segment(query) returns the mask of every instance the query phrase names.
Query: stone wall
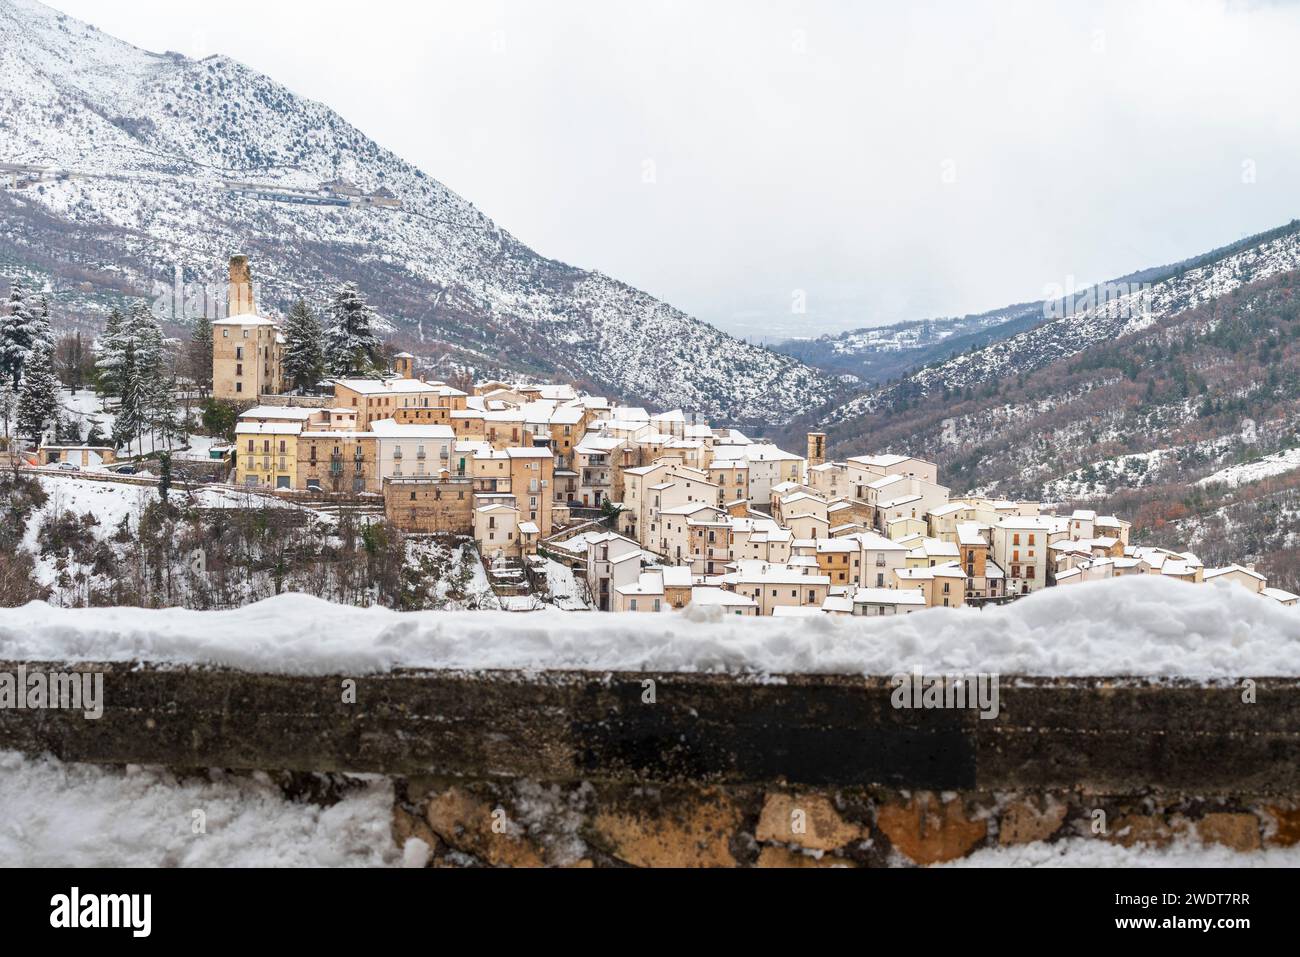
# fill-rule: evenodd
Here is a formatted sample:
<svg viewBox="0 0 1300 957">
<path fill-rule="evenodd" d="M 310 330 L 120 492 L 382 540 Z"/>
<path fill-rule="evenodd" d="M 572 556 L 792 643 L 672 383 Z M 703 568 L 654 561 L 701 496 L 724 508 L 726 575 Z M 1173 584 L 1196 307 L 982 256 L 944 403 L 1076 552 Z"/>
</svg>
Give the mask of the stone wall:
<svg viewBox="0 0 1300 957">
<path fill-rule="evenodd" d="M 353 678 L 264 675 L 217 669 L 105 664 L 76 667 L 105 673 L 104 716 L 92 722 L 73 712 L 0 710 L 0 749 L 53 753 L 64 760 L 326 773 L 378 772 L 397 779 L 394 835 L 425 839 L 438 865 L 538 865 L 867 866 L 945 861 L 980 848 L 1075 836 L 1115 842 L 1166 844 L 1181 837 L 1244 849 L 1300 842 L 1300 680 L 1257 679 L 1252 698 L 1231 682 L 1205 686 L 1178 681 L 1004 679 L 998 715 L 989 721 L 972 710 L 896 710 L 887 678 L 801 675 L 762 679 L 700 674 L 545 672 L 406 672 Z"/>
<path fill-rule="evenodd" d="M 390 523 L 404 531 L 429 534 L 472 535 L 474 498 L 472 479 L 442 479 L 409 477 L 405 478 L 385 478 L 383 492 L 386 517 Z"/>
<path fill-rule="evenodd" d="M 257 404 L 262 406 L 277 407 L 310 408 L 331 408 L 335 401 L 333 396 L 312 396 L 264 393 L 257 396 Z"/>
</svg>

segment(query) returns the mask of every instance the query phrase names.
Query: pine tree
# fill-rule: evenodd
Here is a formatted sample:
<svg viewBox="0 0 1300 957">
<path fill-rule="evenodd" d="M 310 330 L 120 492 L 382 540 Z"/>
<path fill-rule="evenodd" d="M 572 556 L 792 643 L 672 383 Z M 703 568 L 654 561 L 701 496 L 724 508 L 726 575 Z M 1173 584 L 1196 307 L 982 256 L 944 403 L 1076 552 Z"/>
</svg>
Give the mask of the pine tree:
<svg viewBox="0 0 1300 957">
<path fill-rule="evenodd" d="M 175 399 L 178 385 L 174 378 L 169 380 L 159 378 L 151 390 L 148 402 L 147 421 L 150 428 L 170 451 L 173 443 L 183 443 L 188 436 L 180 420 Z"/>
<path fill-rule="evenodd" d="M 161 501 L 164 505 L 168 505 L 168 498 L 171 485 L 172 474 L 171 463 L 171 456 L 169 452 L 163 452 L 160 456 L 160 473 L 158 485 L 158 493 Z"/>
<path fill-rule="evenodd" d="M 29 352 L 24 365 L 17 409 L 17 427 L 19 434 L 28 437 L 34 445 L 39 446 L 47 425 L 54 417 L 57 411 L 58 379 L 54 376 L 51 350 L 46 344 Z"/>
<path fill-rule="evenodd" d="M 354 283 L 348 282 L 339 287 L 330 306 L 331 324 L 326 333 L 325 359 L 329 374 L 338 377 L 364 375 L 374 370 L 377 365 L 381 342 L 371 327 L 375 315 Z"/>
<path fill-rule="evenodd" d="M 43 293 L 37 297 L 36 304 L 28 306 L 32 317 L 32 347 L 36 349 L 37 345 L 53 348 L 55 344 L 52 324 L 50 319 L 49 302 L 48 297 Z"/>
<path fill-rule="evenodd" d="M 0 419 L 3 423 L 5 445 L 7 445 L 11 435 L 11 427 L 17 407 L 17 392 L 7 380 L 0 378 Z"/>
<path fill-rule="evenodd" d="M 126 320 L 117 309 L 113 309 L 107 319 L 104 332 L 95 342 L 94 348 L 97 358 L 95 364 L 102 393 L 107 396 L 120 396 L 123 383 L 123 368 L 125 360 L 126 342 L 124 331 Z"/>
<path fill-rule="evenodd" d="M 283 333 L 286 339 L 283 356 L 283 373 L 291 388 L 300 393 L 316 387 L 324 373 L 324 355 L 322 347 L 322 331 L 320 323 L 315 314 L 301 298 L 291 308 L 283 328 Z"/>
<path fill-rule="evenodd" d="M 0 313 L 0 375 L 16 387 L 20 384 L 23 366 L 36 341 L 37 325 L 25 288 L 19 279 L 12 284 L 8 302 Z"/>
<path fill-rule="evenodd" d="M 123 331 L 135 348 L 135 361 L 137 366 L 145 371 L 146 379 L 152 382 L 161 372 L 163 361 L 163 335 L 161 327 L 150 311 L 147 305 L 140 303 L 133 308 L 124 324 Z"/>
<path fill-rule="evenodd" d="M 196 319 L 188 351 L 190 377 L 200 388 L 205 395 L 209 392 L 212 384 L 213 356 L 213 330 L 211 321 L 206 314 L 201 312 Z"/>
<path fill-rule="evenodd" d="M 128 339 L 118 374 L 120 378 L 120 400 L 113 428 L 113 439 L 116 446 L 129 448 L 131 443 L 140 439 L 145 429 L 148 391 L 137 362 L 135 344 Z"/>
</svg>

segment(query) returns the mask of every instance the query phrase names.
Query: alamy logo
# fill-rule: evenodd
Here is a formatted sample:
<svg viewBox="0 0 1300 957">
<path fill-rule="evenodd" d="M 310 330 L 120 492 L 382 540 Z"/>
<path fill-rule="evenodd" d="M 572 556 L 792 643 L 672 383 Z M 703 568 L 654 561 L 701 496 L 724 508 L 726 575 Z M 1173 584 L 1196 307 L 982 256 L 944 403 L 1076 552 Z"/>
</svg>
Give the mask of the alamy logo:
<svg viewBox="0 0 1300 957">
<path fill-rule="evenodd" d="M 103 716 L 103 674 L 98 672 L 29 672 L 25 666 L 19 666 L 16 673 L 0 672 L 0 710 L 82 710 L 85 718 L 92 721 Z"/>
<path fill-rule="evenodd" d="M 51 898 L 50 925 L 55 928 L 131 928 L 134 937 L 149 937 L 151 930 L 151 894 L 93 894 L 81 895 L 79 888 L 74 886 L 69 894 L 58 894 Z"/>
<path fill-rule="evenodd" d="M 1103 314 L 1124 319 L 1149 318 L 1153 294 L 1153 283 L 1109 282 L 1096 284 L 1079 291 L 1075 285 L 1075 277 L 1068 276 L 1064 287 L 1055 283 L 1044 286 L 1043 316 L 1048 320 Z"/>
<path fill-rule="evenodd" d="M 954 673 L 925 676 L 918 666 L 911 674 L 903 673 L 894 675 L 891 680 L 892 687 L 891 702 L 895 709 L 977 709 L 982 719 L 995 719 L 999 713 L 999 675 L 995 673 Z"/>
</svg>

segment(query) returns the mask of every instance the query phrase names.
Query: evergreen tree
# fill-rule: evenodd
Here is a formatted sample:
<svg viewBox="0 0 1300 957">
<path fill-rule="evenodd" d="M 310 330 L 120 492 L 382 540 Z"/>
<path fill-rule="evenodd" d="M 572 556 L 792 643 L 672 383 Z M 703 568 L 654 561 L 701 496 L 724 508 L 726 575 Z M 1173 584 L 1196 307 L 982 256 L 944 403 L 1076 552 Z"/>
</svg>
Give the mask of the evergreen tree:
<svg viewBox="0 0 1300 957">
<path fill-rule="evenodd" d="M 47 425 L 55 416 L 57 409 L 58 381 L 54 374 L 51 350 L 46 344 L 29 352 L 24 366 L 17 408 L 17 425 L 19 434 L 30 438 L 33 444 L 39 446 Z"/>
<path fill-rule="evenodd" d="M 211 320 L 202 311 L 196 319 L 188 351 L 190 377 L 206 395 L 212 385 L 213 353 L 213 332 Z"/>
<path fill-rule="evenodd" d="M 11 434 L 11 427 L 17 407 L 17 392 L 7 380 L 0 378 L 0 419 L 3 423 L 4 437 L 6 446 Z"/>
<path fill-rule="evenodd" d="M 326 333 L 325 359 L 329 374 L 338 377 L 365 375 L 377 367 L 381 342 L 372 327 L 375 314 L 354 283 L 348 282 L 339 287 L 330 306 L 330 326 Z"/>
<path fill-rule="evenodd" d="M 118 374 L 120 378 L 120 400 L 113 428 L 113 439 L 116 446 L 129 448 L 132 442 L 138 442 L 145 428 L 149 396 L 147 386 L 137 362 L 135 344 L 128 340 Z"/>
<path fill-rule="evenodd" d="M 172 474 L 171 463 L 171 456 L 169 452 L 161 453 L 159 462 L 160 468 L 158 487 L 158 493 L 161 501 L 164 505 L 168 505 L 168 497 L 171 485 Z"/>
<path fill-rule="evenodd" d="M 43 346 L 54 347 L 55 343 L 52 325 L 50 318 L 48 297 L 43 292 L 37 299 L 35 304 L 29 304 L 29 310 L 32 316 L 32 347 Z"/>
<path fill-rule="evenodd" d="M 134 347 L 136 365 L 145 371 L 146 378 L 151 384 L 161 373 L 163 362 L 163 334 L 159 324 L 145 304 L 139 303 L 131 311 L 123 327 L 123 331 Z"/>
<path fill-rule="evenodd" d="M 292 389 L 301 393 L 315 387 L 324 374 L 324 354 L 322 348 L 322 327 L 315 314 L 301 298 L 291 308 L 283 328 L 283 333 L 286 339 L 283 356 L 283 372 Z"/>
<path fill-rule="evenodd" d="M 169 450 L 174 443 L 180 444 L 186 439 L 187 433 L 179 417 L 175 398 L 178 387 L 176 380 L 159 378 L 151 388 L 148 402 L 147 419 L 149 427 Z"/>
<path fill-rule="evenodd" d="M 96 340 L 94 348 L 97 356 L 95 366 L 99 377 L 100 389 L 105 396 L 120 396 L 122 388 L 126 347 L 127 342 L 124 336 L 125 319 L 117 309 L 113 309 L 108 317 L 103 334 Z"/>
<path fill-rule="evenodd" d="M 32 349 L 37 337 L 37 321 L 32 312 L 31 304 L 21 280 L 14 280 L 8 301 L 0 312 L 0 375 L 17 388 L 22 378 L 23 365 Z"/>
</svg>

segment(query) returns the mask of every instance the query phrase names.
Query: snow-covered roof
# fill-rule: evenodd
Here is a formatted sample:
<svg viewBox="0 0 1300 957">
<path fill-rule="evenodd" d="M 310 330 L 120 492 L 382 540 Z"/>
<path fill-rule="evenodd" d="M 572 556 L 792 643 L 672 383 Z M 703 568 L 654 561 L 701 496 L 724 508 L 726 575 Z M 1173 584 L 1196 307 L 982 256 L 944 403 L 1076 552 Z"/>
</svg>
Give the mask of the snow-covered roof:
<svg viewBox="0 0 1300 957">
<path fill-rule="evenodd" d="M 1241 574 L 1251 577 L 1260 581 L 1267 581 L 1267 577 L 1253 569 L 1242 566 L 1234 563 L 1224 567 L 1204 570 L 1203 579 L 1208 580 L 1227 574 L 1235 572 Z"/>
<path fill-rule="evenodd" d="M 363 395 L 430 393 L 436 392 L 441 393 L 442 387 L 414 379 L 396 378 L 372 379 L 346 378 L 333 380 L 336 387 L 340 386 Z"/>
<path fill-rule="evenodd" d="M 757 603 L 752 597 L 718 587 L 697 585 L 692 587 L 691 604 L 703 606 L 715 606 L 757 608 Z"/>
<path fill-rule="evenodd" d="M 303 421 L 312 417 L 315 413 L 323 411 L 322 409 L 287 406 L 257 406 L 240 414 L 239 420 L 274 419 Z"/>
<path fill-rule="evenodd" d="M 246 313 L 239 315 L 213 320 L 212 326 L 277 326 L 278 324 L 273 320 L 254 313 Z"/>
<path fill-rule="evenodd" d="M 302 422 L 267 422 L 239 421 L 236 425 L 236 434 L 275 435 L 297 435 L 303 431 Z"/>
<path fill-rule="evenodd" d="M 853 593 L 852 601 L 858 604 L 884 604 L 925 606 L 925 598 L 921 591 L 913 588 L 901 589 L 877 587 L 857 588 Z"/>
<path fill-rule="evenodd" d="M 398 423 L 393 419 L 371 420 L 369 429 L 380 437 L 391 438 L 432 438 L 454 440 L 455 436 L 454 430 L 450 426 L 433 424 L 406 424 Z"/>
</svg>

